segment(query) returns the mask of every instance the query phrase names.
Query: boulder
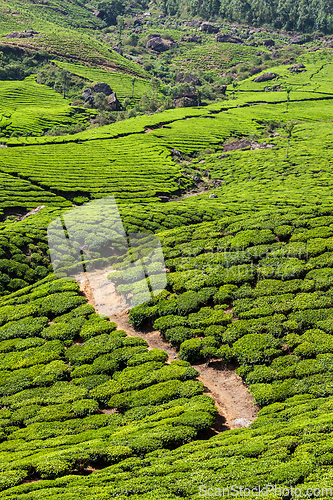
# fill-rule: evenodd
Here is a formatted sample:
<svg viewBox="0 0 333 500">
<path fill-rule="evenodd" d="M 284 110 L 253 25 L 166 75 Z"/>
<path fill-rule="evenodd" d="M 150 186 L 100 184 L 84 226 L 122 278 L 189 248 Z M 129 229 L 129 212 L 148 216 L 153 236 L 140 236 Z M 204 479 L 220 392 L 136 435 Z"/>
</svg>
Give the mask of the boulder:
<svg viewBox="0 0 333 500">
<path fill-rule="evenodd" d="M 242 43 L 242 41 L 240 38 L 225 34 L 220 33 L 216 35 L 216 42 L 229 43 Z"/>
<path fill-rule="evenodd" d="M 116 46 L 114 46 L 113 49 L 114 51 L 121 55 L 123 55 L 123 53 L 122 49 Z"/>
<path fill-rule="evenodd" d="M 301 63 L 299 63 L 294 65 L 287 69 L 292 73 L 298 73 L 305 69 L 305 66 Z"/>
<path fill-rule="evenodd" d="M 39 32 L 32 30 L 25 30 L 22 32 L 14 31 L 11 33 L 5 36 L 4 38 L 28 38 L 32 37 L 37 34 L 39 34 Z"/>
<path fill-rule="evenodd" d="M 115 111 L 120 111 L 121 109 L 121 105 L 117 97 L 115 92 L 113 92 L 110 96 L 110 98 L 108 99 L 110 110 Z"/>
<path fill-rule="evenodd" d="M 209 33 L 218 33 L 219 29 L 219 27 L 206 22 L 201 24 L 200 29 L 201 31 Z"/>
<path fill-rule="evenodd" d="M 19 38 L 20 33 L 16 31 L 14 31 L 4 37 L 5 38 Z"/>
<path fill-rule="evenodd" d="M 112 91 L 112 90 L 109 84 L 105 83 L 96 83 L 93 88 L 94 92 L 98 93 L 102 93 L 106 95 L 107 96 L 111 95 Z"/>
<path fill-rule="evenodd" d="M 294 36 L 288 41 L 292 44 L 300 44 L 302 43 L 301 39 L 302 41 L 302 36 L 300 35 L 296 35 Z"/>
<path fill-rule="evenodd" d="M 278 76 L 276 74 L 269 72 L 268 72 L 261 75 L 260 75 L 253 80 L 253 81 L 258 83 L 263 82 L 269 81 L 274 79 Z"/>
<path fill-rule="evenodd" d="M 254 67 L 250 69 L 249 72 L 251 76 L 252 76 L 262 71 L 262 68 L 258 67 Z"/>
<path fill-rule="evenodd" d="M 274 47 L 275 45 L 275 41 L 271 39 L 265 39 L 267 40 L 263 40 L 263 42 L 262 42 L 265 47 Z"/>
<path fill-rule="evenodd" d="M 215 198 L 217 198 L 217 195 L 213 193 L 209 195 L 209 197 L 210 199 Z"/>
<path fill-rule="evenodd" d="M 185 34 L 181 39 L 181 41 L 192 42 L 197 43 L 201 43 L 202 39 L 198 35 L 194 34 Z"/>
<path fill-rule="evenodd" d="M 202 23 L 202 22 L 198 20 L 193 20 L 195 21 L 186 21 L 182 24 L 184 24 L 184 26 L 193 27 L 199 27 Z"/>
<path fill-rule="evenodd" d="M 149 39 L 147 44 L 147 48 L 159 53 L 166 51 L 177 46 L 177 43 L 172 40 L 167 40 L 160 37 L 157 37 Z"/>
<path fill-rule="evenodd" d="M 198 102 L 196 98 L 192 98 L 184 96 L 184 97 L 179 98 L 174 100 L 173 103 L 175 107 L 193 107 L 198 105 Z"/>
<path fill-rule="evenodd" d="M 216 91 L 222 94 L 223 95 L 225 95 L 227 89 L 227 85 L 220 85 L 216 87 Z"/>
<path fill-rule="evenodd" d="M 89 88 L 83 90 L 82 94 L 84 98 L 85 102 L 91 101 L 91 97 L 93 101 L 93 98 L 94 100 L 93 95 L 91 89 L 87 89 Z"/>
<path fill-rule="evenodd" d="M 187 40 L 188 42 L 201 43 L 202 40 L 201 37 L 198 36 L 194 34 L 193 35 L 189 35 L 187 38 Z"/>
<path fill-rule="evenodd" d="M 23 33 L 25 33 L 29 36 L 32 36 L 36 34 L 38 34 L 40 33 L 34 30 L 30 29 L 31 30 L 24 30 Z"/>
<path fill-rule="evenodd" d="M 149 34 L 147 37 L 148 40 L 155 38 L 161 38 L 161 35 L 159 34 Z"/>
<path fill-rule="evenodd" d="M 141 19 L 138 18 L 137 17 L 134 21 L 133 25 L 134 27 L 141 26 L 143 23 Z"/>
<path fill-rule="evenodd" d="M 200 80 L 194 75 L 188 74 L 184 75 L 184 73 L 178 73 L 177 77 L 176 78 L 176 83 L 188 83 L 196 86 L 200 86 L 202 84 Z"/>
</svg>

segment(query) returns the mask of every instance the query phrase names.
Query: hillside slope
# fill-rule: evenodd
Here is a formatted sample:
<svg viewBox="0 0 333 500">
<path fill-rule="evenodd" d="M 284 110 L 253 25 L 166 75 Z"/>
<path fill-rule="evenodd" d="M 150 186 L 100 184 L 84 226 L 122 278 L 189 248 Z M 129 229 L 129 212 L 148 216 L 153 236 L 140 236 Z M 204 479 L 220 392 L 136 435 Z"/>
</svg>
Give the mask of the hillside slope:
<svg viewBox="0 0 333 500">
<path fill-rule="evenodd" d="M 333 242 L 332 153 L 333 71 L 328 37 L 291 43 L 291 34 L 259 31 L 258 24 L 275 22 L 285 29 L 297 27 L 304 12 L 302 29 L 330 31 L 330 3 L 313 4 L 313 13 L 305 16 L 306 3 L 296 7 L 291 26 L 284 21 L 286 4 L 240 2 L 149 4 L 154 16 L 141 14 L 148 4 L 125 5 L 125 21 L 110 27 L 95 11 L 98 5 L 64 0 L 40 2 L 8 0 L 0 3 L 0 201 L 0 478 L 1 500 L 197 499 L 235 487 L 234 498 L 255 497 L 258 488 L 273 485 L 266 498 L 292 498 L 295 486 L 299 497 L 326 496 L 332 477 Z M 224 370 L 236 377 L 246 398 L 238 394 L 231 405 L 251 405 L 249 421 L 237 408 L 237 423 L 225 419 L 223 403 L 214 406 L 214 384 L 223 379 L 214 375 Z M 232 19 L 254 21 L 254 32 L 222 23 L 212 28 L 229 41 L 218 41 L 215 34 L 155 17 L 160 13 L 191 15 L 191 9 L 206 19 L 222 14 Z M 70 215 L 80 214 L 80 206 L 100 199 L 99 212 L 93 212 L 72 229 L 65 228 Z M 102 199 L 114 196 L 125 232 L 120 241 L 117 223 L 105 219 L 107 208 Z M 48 227 L 57 217 L 62 233 L 54 236 L 59 248 L 49 248 Z M 161 242 L 159 261 L 149 262 L 149 241 Z M 70 279 L 64 277 L 64 266 L 55 276 L 51 255 L 70 268 Z M 160 53 L 151 49 L 148 41 L 160 38 L 168 49 Z M 110 316 L 101 313 L 126 300 L 126 309 Z M 98 294 L 89 283 L 90 270 L 98 270 Z M 26 29 L 40 32 L 28 37 L 8 34 Z M 74 278 L 79 266 L 85 279 L 81 288 Z M 111 110 L 111 92 L 116 92 L 121 101 Z M 139 256 L 140 272 L 134 267 L 136 251 Z M 140 244 L 126 251 L 136 236 Z M 159 347 L 147 343 L 153 336 Z M 156 280 L 162 274 L 165 288 Z"/>
</svg>

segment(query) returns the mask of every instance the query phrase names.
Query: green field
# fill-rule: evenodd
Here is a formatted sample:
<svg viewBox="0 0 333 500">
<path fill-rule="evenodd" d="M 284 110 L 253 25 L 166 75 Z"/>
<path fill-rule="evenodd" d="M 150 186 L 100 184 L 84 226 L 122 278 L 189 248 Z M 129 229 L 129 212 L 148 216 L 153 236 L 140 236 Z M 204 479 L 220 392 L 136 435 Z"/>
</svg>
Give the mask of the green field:
<svg viewBox="0 0 333 500">
<path fill-rule="evenodd" d="M 57 66 L 66 70 L 71 73 L 87 79 L 91 82 L 103 82 L 108 83 L 111 87 L 117 94 L 118 99 L 131 98 L 135 101 L 139 101 L 141 97 L 149 92 L 150 88 L 149 81 L 137 77 L 134 82 L 134 89 L 133 86 L 133 77 L 125 73 L 121 73 L 112 71 L 107 71 L 96 68 L 90 68 L 86 66 L 75 65 L 61 62 L 59 61 L 54 61 Z"/>
<path fill-rule="evenodd" d="M 44 132 L 55 127 L 63 127 L 82 124 L 86 125 L 91 117 L 94 117 L 95 112 L 78 107 L 71 107 L 69 99 L 64 99 L 60 94 L 55 92 L 47 86 L 37 84 L 34 77 L 31 76 L 22 81 L 8 82 L 0 82 L 0 137 L 20 136 L 34 136 L 43 135 Z"/>
<path fill-rule="evenodd" d="M 108 24 L 97 11 L 98 2 L 8 0 L 0 4 L 0 180 L 0 500 L 176 500 L 226 496 L 255 498 L 258 488 L 273 485 L 265 497 L 274 500 L 331 496 L 333 456 L 333 197 L 332 193 L 333 77 L 331 40 L 319 33 L 307 42 L 289 43 L 288 28 L 279 33 L 228 25 L 219 19 L 220 32 L 242 36 L 243 43 L 216 43 L 214 35 L 157 16 L 170 10 L 172 5 L 151 4 L 152 16 L 143 16 L 147 4 L 125 4 L 117 25 Z M 217 386 L 221 372 L 233 384 L 234 372 L 241 378 L 259 411 L 255 420 L 236 427 Z M 80 286 L 75 279 L 53 274 L 54 248 L 48 240 L 48 228 L 56 218 L 64 231 L 57 250 L 75 273 L 78 266 L 70 257 L 69 247 L 95 268 L 96 280 Z M 118 225 L 105 225 L 106 205 L 71 229 L 69 221 L 87 202 L 115 196 L 126 237 L 120 244 Z M 81 86 L 98 82 L 107 82 L 125 104 L 121 111 L 83 106 Z M 136 249 L 126 250 L 136 234 L 151 233 L 159 238 L 165 262 L 147 266 L 147 234 L 139 247 L 142 273 L 133 268 Z M 159 33 L 178 45 L 160 55 L 147 48 L 148 35 Z M 60 94 L 57 67 L 77 77 L 73 84 L 75 101 Z M 96 312 L 110 299 L 120 304 L 124 298 L 136 306 L 111 317 Z M 167 284 L 164 290 L 143 303 L 143 286 L 154 292 L 154 275 L 162 272 Z M 196 106 L 177 107 L 177 92 L 203 97 Z M 42 36 L 4 39 L 8 33 L 33 28 Z M 275 78 L 259 83 L 253 79 L 269 71 Z M 201 42 L 187 42 L 184 36 L 195 33 L 202 37 Z M 275 40 L 275 47 L 270 49 L 261 44 L 266 37 Z M 124 57 L 111 49 L 120 39 Z M 182 71 L 193 83 L 176 80 Z M 225 97 L 217 88 L 227 84 Z M 236 394 L 232 404 L 241 405 Z"/>
</svg>

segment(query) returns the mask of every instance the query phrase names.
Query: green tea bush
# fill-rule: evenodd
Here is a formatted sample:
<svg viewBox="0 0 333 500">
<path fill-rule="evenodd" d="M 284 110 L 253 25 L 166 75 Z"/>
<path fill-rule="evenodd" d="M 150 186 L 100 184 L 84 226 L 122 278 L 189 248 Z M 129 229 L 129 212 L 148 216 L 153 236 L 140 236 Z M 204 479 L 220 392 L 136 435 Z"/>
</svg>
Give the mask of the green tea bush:
<svg viewBox="0 0 333 500">
<path fill-rule="evenodd" d="M 252 364 L 269 361 L 271 358 L 279 355 L 281 351 L 278 349 L 281 345 L 281 341 L 270 334 L 258 334 L 254 333 L 245 335 L 242 338 L 237 340 L 233 345 L 233 353 L 241 364 Z"/>
</svg>

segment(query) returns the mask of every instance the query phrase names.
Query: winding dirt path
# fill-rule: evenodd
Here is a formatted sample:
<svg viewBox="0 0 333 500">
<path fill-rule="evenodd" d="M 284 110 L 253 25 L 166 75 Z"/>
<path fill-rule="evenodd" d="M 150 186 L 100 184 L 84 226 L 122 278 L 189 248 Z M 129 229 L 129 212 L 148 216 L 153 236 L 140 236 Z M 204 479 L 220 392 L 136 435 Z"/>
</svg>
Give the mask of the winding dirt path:
<svg viewBox="0 0 333 500">
<path fill-rule="evenodd" d="M 205 385 L 204 393 L 211 396 L 214 400 L 219 413 L 215 428 L 218 433 L 223 430 L 250 426 L 256 417 L 258 410 L 247 388 L 243 383 L 241 378 L 235 374 L 234 367 L 226 365 L 222 360 L 210 361 L 209 367 L 204 364 L 192 365 L 199 373 L 198 379 Z M 152 330 L 138 331 L 129 324 L 129 319 L 127 305 L 124 299 L 116 293 L 114 285 L 106 277 L 112 271 L 112 267 L 74 276 L 80 285 L 81 290 L 99 314 L 105 314 L 116 323 L 119 329 L 124 330 L 130 337 L 141 337 L 148 342 L 148 349 L 162 349 L 168 354 L 167 364 L 178 358 L 177 352 L 169 343 L 165 341 L 160 332 Z"/>
</svg>

